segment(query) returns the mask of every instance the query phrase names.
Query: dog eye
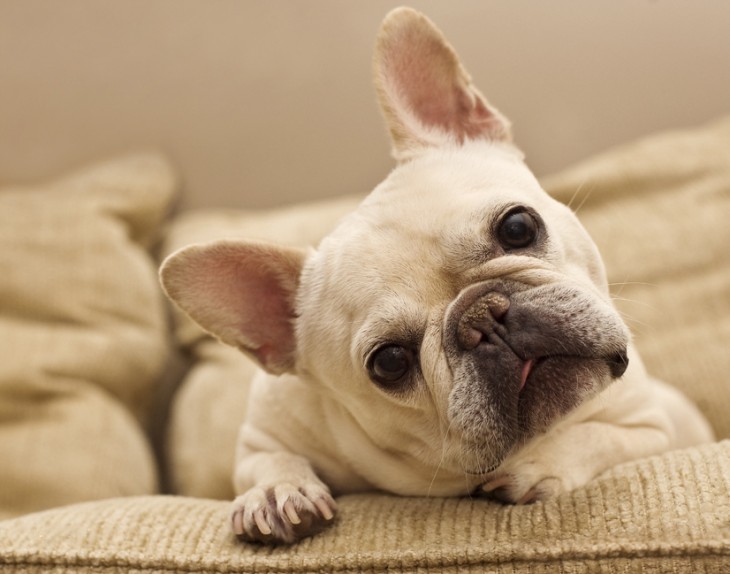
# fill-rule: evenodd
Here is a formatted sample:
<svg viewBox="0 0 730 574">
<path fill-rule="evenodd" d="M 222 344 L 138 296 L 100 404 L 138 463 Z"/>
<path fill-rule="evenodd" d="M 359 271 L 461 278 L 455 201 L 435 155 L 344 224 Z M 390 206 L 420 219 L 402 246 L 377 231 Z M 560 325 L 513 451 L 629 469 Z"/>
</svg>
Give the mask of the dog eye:
<svg viewBox="0 0 730 574">
<path fill-rule="evenodd" d="M 523 208 L 517 208 L 507 213 L 500 223 L 497 232 L 498 239 L 503 248 L 508 249 L 524 248 L 534 243 L 537 236 L 538 229 L 538 225 L 534 217 L 527 211 Z"/>
<path fill-rule="evenodd" d="M 397 345 L 385 345 L 374 352 L 371 356 L 368 362 L 368 369 L 370 377 L 376 382 L 382 384 L 391 384 L 398 381 L 404 377 L 410 370 L 414 360 L 414 354 L 410 349 Z"/>
</svg>

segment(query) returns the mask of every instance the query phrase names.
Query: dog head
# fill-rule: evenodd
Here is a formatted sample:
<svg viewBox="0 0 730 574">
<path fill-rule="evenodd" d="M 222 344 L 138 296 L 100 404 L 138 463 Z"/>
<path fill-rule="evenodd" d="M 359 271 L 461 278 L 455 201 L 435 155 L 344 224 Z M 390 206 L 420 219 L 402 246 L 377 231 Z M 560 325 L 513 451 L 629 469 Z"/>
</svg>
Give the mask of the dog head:
<svg viewBox="0 0 730 574">
<path fill-rule="evenodd" d="M 161 272 L 165 291 L 204 328 L 247 353 L 273 374 L 293 372 L 320 391 L 338 400 L 377 445 L 416 459 L 429 468 L 437 466 L 480 475 L 495 468 L 514 450 L 609 385 L 627 369 L 628 332 L 609 299 L 603 264 L 593 243 L 572 212 L 548 196 L 525 165 L 520 151 L 512 144 L 509 122 L 480 95 L 444 37 L 425 17 L 409 9 L 397 9 L 386 18 L 376 43 L 375 80 L 398 166 L 316 249 L 308 251 L 254 242 L 220 242 L 186 248 L 166 259 Z"/>
</svg>

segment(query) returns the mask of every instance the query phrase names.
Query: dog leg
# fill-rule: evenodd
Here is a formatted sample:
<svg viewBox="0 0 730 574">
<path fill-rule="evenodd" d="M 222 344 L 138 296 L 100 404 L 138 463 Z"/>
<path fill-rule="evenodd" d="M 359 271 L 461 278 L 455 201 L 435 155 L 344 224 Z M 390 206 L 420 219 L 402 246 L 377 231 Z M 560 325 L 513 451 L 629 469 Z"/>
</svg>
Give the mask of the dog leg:
<svg viewBox="0 0 730 574">
<path fill-rule="evenodd" d="M 242 540 L 272 543 L 292 543 L 302 538 L 317 533 L 332 522 L 336 509 L 336 504 L 327 486 L 317 477 L 308 461 L 302 457 L 285 452 L 270 453 L 261 452 L 246 456 L 237 463 L 234 479 L 236 490 L 243 493 L 234 500 L 231 516 L 231 524 L 234 533 Z"/>
<path fill-rule="evenodd" d="M 667 450 L 671 446 L 670 434 L 664 427 L 651 425 L 631 427 L 605 422 L 588 421 L 571 425 L 528 446 L 506 461 L 481 487 L 481 491 L 490 497 L 506 503 L 525 504 L 553 497 L 584 485 L 604 471 L 618 464 L 656 454 Z"/>
</svg>

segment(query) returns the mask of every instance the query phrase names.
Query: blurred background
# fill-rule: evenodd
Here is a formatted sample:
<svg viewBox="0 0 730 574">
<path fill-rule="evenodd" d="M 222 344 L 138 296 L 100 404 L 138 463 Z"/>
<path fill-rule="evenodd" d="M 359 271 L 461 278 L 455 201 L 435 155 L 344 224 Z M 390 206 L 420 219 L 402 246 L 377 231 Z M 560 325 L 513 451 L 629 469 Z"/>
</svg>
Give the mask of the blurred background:
<svg viewBox="0 0 730 574">
<path fill-rule="evenodd" d="M 370 191 L 393 165 L 370 78 L 373 41 L 383 15 L 402 2 L 325 0 L 64 0 L 0 0 L 0 183 L 32 181 L 119 152 L 155 147 L 167 153 L 184 175 L 183 207 L 265 207 L 301 200 Z M 408 4 L 425 12 L 446 34 L 486 97 L 513 121 L 516 138 L 536 173 L 544 176 L 605 148 L 659 130 L 696 125 L 730 112 L 730 2 L 703 0 L 615 0 L 611 2 L 498 0 L 414 0 Z"/>
</svg>

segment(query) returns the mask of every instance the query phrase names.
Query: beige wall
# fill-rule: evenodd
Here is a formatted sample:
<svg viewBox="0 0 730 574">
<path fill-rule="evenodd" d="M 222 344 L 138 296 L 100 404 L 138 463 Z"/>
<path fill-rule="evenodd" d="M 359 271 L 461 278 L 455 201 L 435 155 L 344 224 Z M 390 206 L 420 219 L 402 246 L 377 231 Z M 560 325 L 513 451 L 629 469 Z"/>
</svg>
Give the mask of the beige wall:
<svg viewBox="0 0 730 574">
<path fill-rule="evenodd" d="M 198 0 L 0 0 L 0 182 L 34 179 L 117 151 L 153 146 L 167 151 L 182 170 L 186 186 L 184 206 L 260 206 L 371 189 L 392 165 L 370 81 L 371 46 L 380 20 L 397 3 L 384 0 Z M 486 96 L 513 120 L 517 138 L 538 174 L 550 172 L 606 147 L 654 130 L 696 124 L 730 112 L 730 3 L 717 0 L 614 0 L 610 2 L 499 0 L 412 1 L 411 5 L 426 12 L 447 34 Z"/>
</svg>

